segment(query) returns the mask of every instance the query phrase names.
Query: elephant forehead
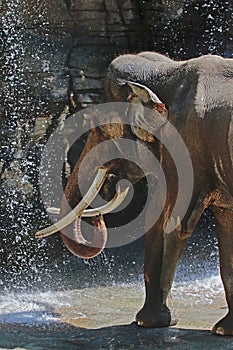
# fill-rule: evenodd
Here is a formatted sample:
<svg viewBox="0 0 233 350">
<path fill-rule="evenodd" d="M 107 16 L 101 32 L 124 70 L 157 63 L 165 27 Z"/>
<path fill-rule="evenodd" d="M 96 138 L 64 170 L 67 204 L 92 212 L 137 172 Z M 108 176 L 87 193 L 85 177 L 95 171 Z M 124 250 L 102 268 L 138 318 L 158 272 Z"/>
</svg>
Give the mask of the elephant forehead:
<svg viewBox="0 0 233 350">
<path fill-rule="evenodd" d="M 124 133 L 124 125 L 121 123 L 111 123 L 100 127 L 109 138 L 119 138 L 123 137 Z"/>
<path fill-rule="evenodd" d="M 122 120 L 119 116 L 118 113 L 111 112 L 105 117 L 102 125 L 100 125 L 100 129 L 110 138 L 118 138 L 123 137 L 125 128 L 124 123 L 123 125 Z"/>
</svg>

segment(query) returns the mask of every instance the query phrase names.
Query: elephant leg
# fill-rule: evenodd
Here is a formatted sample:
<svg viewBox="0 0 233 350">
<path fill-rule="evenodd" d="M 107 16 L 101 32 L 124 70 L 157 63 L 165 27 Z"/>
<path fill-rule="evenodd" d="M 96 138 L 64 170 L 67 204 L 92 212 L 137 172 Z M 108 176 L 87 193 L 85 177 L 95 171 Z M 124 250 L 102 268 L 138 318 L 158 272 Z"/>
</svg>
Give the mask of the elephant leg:
<svg viewBox="0 0 233 350">
<path fill-rule="evenodd" d="M 146 240 L 144 272 L 146 292 L 146 298 L 145 303 L 141 311 L 140 310 L 136 317 L 136 321 L 140 326 L 149 327 L 164 327 L 174 325 L 178 322 L 171 305 L 168 307 L 167 303 L 168 297 L 173 280 L 177 264 L 186 242 L 187 238 L 183 240 L 179 239 L 174 231 L 168 235 L 163 233 L 163 230 L 159 230 L 156 228 L 150 230 L 147 234 Z"/>
<path fill-rule="evenodd" d="M 220 268 L 221 276 L 223 283 L 225 291 L 226 299 L 228 306 L 228 311 L 227 315 L 216 324 L 212 329 L 212 333 L 220 335 L 233 335 L 233 211 L 214 207 L 213 210 L 215 216 L 217 237 L 218 241 L 219 250 Z"/>
<path fill-rule="evenodd" d="M 177 319 L 173 309 L 172 304 L 168 306 L 170 289 L 172 285 L 177 265 L 182 252 L 187 241 L 191 235 L 203 211 L 203 206 L 193 206 L 193 210 L 189 210 L 190 214 L 185 219 L 180 226 L 170 233 L 165 233 L 164 230 L 165 214 L 163 214 L 155 225 L 146 235 L 145 259 L 144 272 L 145 276 L 146 296 L 145 304 L 136 317 L 136 321 L 140 326 L 149 327 L 164 327 L 174 325 L 177 323 Z"/>
</svg>

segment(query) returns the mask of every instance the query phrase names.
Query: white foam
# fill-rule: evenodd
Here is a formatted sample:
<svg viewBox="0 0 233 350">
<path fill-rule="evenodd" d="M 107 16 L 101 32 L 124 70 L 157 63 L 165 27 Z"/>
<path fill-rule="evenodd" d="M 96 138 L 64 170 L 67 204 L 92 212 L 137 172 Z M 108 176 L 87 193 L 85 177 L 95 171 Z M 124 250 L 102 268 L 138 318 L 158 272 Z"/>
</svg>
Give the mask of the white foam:
<svg viewBox="0 0 233 350">
<path fill-rule="evenodd" d="M 120 299 L 122 304 L 128 300 L 134 300 L 135 304 L 131 306 L 137 308 L 137 303 L 140 297 L 143 297 L 144 288 L 143 284 L 131 285 L 122 284 L 109 287 L 104 287 L 100 288 L 96 287 L 77 290 L 56 291 L 23 293 L 6 293 L 0 296 L 0 323 L 12 323 L 34 325 L 45 325 L 59 323 L 65 320 L 74 319 L 86 319 L 86 314 L 91 314 L 96 312 L 96 305 L 101 304 L 104 312 L 106 312 L 108 305 L 104 311 L 105 300 L 109 300 L 109 295 L 112 295 L 112 301 L 116 302 L 116 306 Z M 172 289 L 172 295 L 174 300 L 181 301 L 185 303 L 198 306 L 204 304 L 210 305 L 215 299 L 224 300 L 224 295 L 223 288 L 220 276 L 212 276 L 212 277 L 194 281 L 176 282 Z"/>
<path fill-rule="evenodd" d="M 9 293 L 1 296 L 0 299 L 0 323 L 16 323 L 33 325 L 38 324 L 44 324 L 57 323 L 59 322 L 59 318 L 53 314 L 52 309 L 50 304 L 40 302 L 41 296 L 38 294 L 36 295 Z"/>
</svg>

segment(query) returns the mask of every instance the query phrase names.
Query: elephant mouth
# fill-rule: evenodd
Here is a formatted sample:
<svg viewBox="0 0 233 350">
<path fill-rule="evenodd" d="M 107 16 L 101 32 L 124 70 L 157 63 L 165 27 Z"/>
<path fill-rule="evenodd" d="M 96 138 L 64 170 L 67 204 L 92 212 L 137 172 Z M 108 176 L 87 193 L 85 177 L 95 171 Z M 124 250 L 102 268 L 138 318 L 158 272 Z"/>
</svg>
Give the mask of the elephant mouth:
<svg viewBox="0 0 233 350">
<path fill-rule="evenodd" d="M 102 215 L 109 213 L 118 208 L 122 204 L 126 197 L 129 189 L 127 186 L 123 191 L 119 185 L 114 196 L 108 203 L 100 207 L 92 209 L 86 209 L 92 202 L 98 194 L 106 179 L 109 173 L 109 169 L 105 167 L 100 167 L 95 178 L 89 189 L 78 204 L 66 215 L 56 223 L 46 228 L 39 231 L 35 234 L 35 238 L 44 238 L 60 231 L 62 232 L 62 238 L 70 251 L 74 254 L 84 258 L 92 257 L 97 255 L 104 249 L 107 239 L 107 232 Z M 87 242 L 82 235 L 80 225 L 82 217 L 92 217 L 94 226 L 94 237 L 92 242 Z M 48 208 L 47 211 L 54 214 L 60 214 L 60 209 L 56 208 Z M 71 235 L 65 233 L 65 229 L 72 223 L 74 223 Z"/>
</svg>

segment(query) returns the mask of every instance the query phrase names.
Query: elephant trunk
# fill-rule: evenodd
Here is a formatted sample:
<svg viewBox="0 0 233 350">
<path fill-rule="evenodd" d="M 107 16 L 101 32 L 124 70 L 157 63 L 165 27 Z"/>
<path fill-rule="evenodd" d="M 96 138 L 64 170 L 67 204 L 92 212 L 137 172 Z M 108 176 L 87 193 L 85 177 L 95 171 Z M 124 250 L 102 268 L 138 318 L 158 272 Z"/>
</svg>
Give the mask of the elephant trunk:
<svg viewBox="0 0 233 350">
<path fill-rule="evenodd" d="M 48 236 L 58 231 L 61 231 L 61 236 L 67 248 L 74 254 L 83 258 L 90 258 L 96 256 L 104 249 L 107 238 L 107 232 L 103 218 L 98 217 L 93 220 L 94 226 L 94 237 L 91 243 L 86 241 L 82 235 L 80 227 L 82 213 L 90 204 L 95 198 L 103 184 L 108 174 L 107 168 L 100 168 L 92 184 L 82 199 L 77 182 L 75 181 L 72 187 L 67 187 L 63 197 L 61 208 L 61 219 L 56 223 L 36 233 L 36 237 L 40 238 Z"/>
<path fill-rule="evenodd" d="M 42 238 L 59 231 L 61 232 L 61 237 L 66 246 L 69 251 L 78 256 L 84 258 L 90 258 L 96 256 L 104 249 L 107 238 L 107 232 L 103 218 L 98 214 L 105 214 L 110 212 L 117 208 L 124 200 L 128 192 L 128 188 L 121 190 L 120 185 L 112 200 L 108 203 L 101 207 L 93 209 L 86 209 L 92 202 L 97 195 L 113 166 L 108 164 L 108 167 L 102 166 L 101 158 L 95 146 L 109 137 L 105 135 L 102 137 L 98 128 L 94 128 L 91 135 L 88 139 L 78 162 L 69 178 L 63 197 L 61 205 L 60 214 L 61 219 L 56 223 L 36 233 L 36 238 Z M 97 215 L 93 221 L 94 227 L 94 234 L 92 242 L 88 242 L 83 236 L 81 232 L 81 217 L 93 217 Z M 98 172 L 92 184 L 91 183 L 91 178 L 98 170 Z M 57 208 L 55 212 L 60 212 Z"/>
<path fill-rule="evenodd" d="M 91 136 L 88 139 L 79 160 L 70 176 L 69 180 L 65 189 L 61 205 L 60 217 L 66 217 L 70 210 L 83 201 L 92 187 L 95 194 L 93 198 L 84 209 L 81 214 L 77 215 L 75 220 L 61 230 L 61 237 L 68 250 L 74 254 L 82 258 L 91 258 L 97 256 L 104 249 L 107 239 L 107 232 L 103 218 L 98 217 L 92 221 L 94 225 L 94 234 L 92 242 L 88 242 L 83 236 L 81 232 L 81 217 L 85 210 L 90 204 L 98 193 L 107 177 L 109 172 L 108 168 L 102 167 L 99 155 L 95 149 L 95 147 L 93 152 L 93 147 L 99 143 L 99 136 L 97 131 L 93 128 Z M 92 173 L 93 175 L 98 168 L 99 181 L 94 181 L 90 187 Z M 90 151 L 92 151 L 92 157 L 88 156 Z"/>
<path fill-rule="evenodd" d="M 80 217 L 75 220 L 73 224 L 73 227 L 71 231 L 72 236 L 65 234 L 61 231 L 61 236 L 64 243 L 68 249 L 71 253 L 78 256 L 82 258 L 91 258 L 96 256 L 100 254 L 100 252 L 104 249 L 107 239 L 107 230 L 102 215 L 91 220 L 93 221 L 94 227 L 94 236 L 92 242 L 85 240 L 81 232 L 81 219 Z"/>
</svg>

